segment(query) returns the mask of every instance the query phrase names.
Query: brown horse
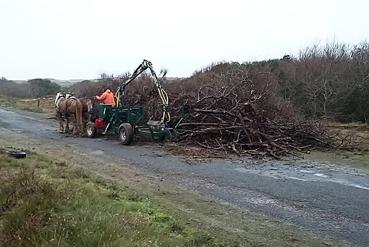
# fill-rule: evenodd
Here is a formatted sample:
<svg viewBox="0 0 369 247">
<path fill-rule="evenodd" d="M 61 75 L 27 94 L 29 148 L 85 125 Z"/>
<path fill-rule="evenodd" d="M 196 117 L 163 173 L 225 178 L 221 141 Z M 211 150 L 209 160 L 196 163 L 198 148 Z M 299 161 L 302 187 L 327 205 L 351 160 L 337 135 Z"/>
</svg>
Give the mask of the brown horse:
<svg viewBox="0 0 369 247">
<path fill-rule="evenodd" d="M 66 98 L 62 93 L 58 93 L 56 96 L 55 101 L 56 112 L 57 118 L 59 121 L 60 131 L 64 133 L 68 132 L 69 130 L 69 123 L 70 119 L 72 119 L 73 125 L 73 134 L 81 134 L 83 130 L 83 122 L 82 118 L 83 112 L 83 106 L 81 102 L 77 98 L 73 97 Z M 66 122 L 66 126 L 63 125 L 64 119 Z"/>
<path fill-rule="evenodd" d="M 85 133 L 87 123 L 92 121 L 93 122 L 97 117 L 97 108 L 96 99 L 94 98 L 79 98 L 79 99 L 82 104 L 82 108 L 83 108 L 82 112 L 83 120 L 83 132 Z"/>
<path fill-rule="evenodd" d="M 94 121 L 98 116 L 97 117 L 98 112 L 98 108 L 99 102 L 94 98 L 79 98 L 79 99 L 83 106 L 83 117 L 84 121 Z"/>
</svg>

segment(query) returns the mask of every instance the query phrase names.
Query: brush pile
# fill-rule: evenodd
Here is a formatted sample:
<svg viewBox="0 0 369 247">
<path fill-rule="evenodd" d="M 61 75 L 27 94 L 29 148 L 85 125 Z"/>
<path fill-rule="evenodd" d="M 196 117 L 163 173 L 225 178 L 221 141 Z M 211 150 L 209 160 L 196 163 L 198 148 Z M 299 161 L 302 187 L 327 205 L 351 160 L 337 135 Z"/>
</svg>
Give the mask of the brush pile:
<svg viewBox="0 0 369 247">
<path fill-rule="evenodd" d="M 326 130 L 318 124 L 304 120 L 293 108 L 290 104 L 278 96 L 278 79 L 268 71 L 254 70 L 249 65 L 236 64 L 220 64 L 198 72 L 188 79 L 173 81 L 165 85 L 170 101 L 170 111 L 172 115 L 172 125 L 177 125 L 178 141 L 190 145 L 196 145 L 209 149 L 227 153 L 246 154 L 257 156 L 269 156 L 277 158 L 305 149 L 315 147 L 329 146 L 330 140 Z M 127 100 L 129 104 L 139 104 L 144 106 L 147 112 L 151 114 L 153 118 L 160 116 L 161 110 L 155 87 L 147 80 L 142 81 L 127 89 Z"/>
</svg>

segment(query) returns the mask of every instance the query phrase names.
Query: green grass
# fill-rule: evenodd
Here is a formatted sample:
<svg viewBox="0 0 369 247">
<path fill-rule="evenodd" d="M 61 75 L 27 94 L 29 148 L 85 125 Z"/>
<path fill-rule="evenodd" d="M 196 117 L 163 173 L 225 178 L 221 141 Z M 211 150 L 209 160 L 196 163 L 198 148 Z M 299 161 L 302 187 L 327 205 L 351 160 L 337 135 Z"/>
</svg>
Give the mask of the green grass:
<svg viewBox="0 0 369 247">
<path fill-rule="evenodd" d="M 221 241 L 206 233 L 201 232 L 176 220 L 169 212 L 163 209 L 146 197 L 113 184 L 109 184 L 96 180 L 80 168 L 73 167 L 64 162 L 56 161 L 29 151 L 26 159 L 15 159 L 7 156 L 4 151 L 0 149 L 0 242 L 5 246 L 224 246 L 228 246 L 227 242 Z"/>
<path fill-rule="evenodd" d="M 345 150 L 328 150 L 326 151 L 312 151 L 309 153 L 303 155 L 304 158 L 321 162 L 328 162 L 333 164 L 340 165 L 350 166 L 363 169 L 369 169 L 369 152 L 362 150 L 355 150 L 351 151 Z"/>
<path fill-rule="evenodd" d="M 5 107 L 12 107 L 21 110 L 33 112 L 46 113 L 50 114 L 54 113 L 55 109 L 54 108 L 54 103 L 52 98 L 48 98 L 42 99 L 41 98 L 39 106 L 37 99 L 25 99 L 13 98 L 1 95 L 0 96 L 0 106 Z"/>
<path fill-rule="evenodd" d="M 0 210 L 0 246 L 183 246 L 332 246 L 343 246 L 342 244 L 327 237 L 319 236 L 302 230 L 292 225 L 223 204 L 193 192 L 181 189 L 170 183 L 166 183 L 140 174 L 120 164 L 112 165 L 77 153 L 67 145 L 55 145 L 51 142 L 40 142 L 25 135 L 0 128 Z M 18 160 L 7 157 L 1 147 L 9 149 L 21 148 L 30 150 L 26 159 Z M 10 191 L 18 191 L 10 204 L 5 203 Z"/>
<path fill-rule="evenodd" d="M 348 165 L 356 167 L 368 169 L 369 167 L 369 125 L 361 123 L 349 123 L 345 124 L 341 123 L 330 123 L 329 128 L 336 136 L 336 143 L 339 148 L 335 149 L 320 151 L 313 151 L 307 154 L 304 154 L 304 157 L 313 160 L 338 164 Z"/>
</svg>

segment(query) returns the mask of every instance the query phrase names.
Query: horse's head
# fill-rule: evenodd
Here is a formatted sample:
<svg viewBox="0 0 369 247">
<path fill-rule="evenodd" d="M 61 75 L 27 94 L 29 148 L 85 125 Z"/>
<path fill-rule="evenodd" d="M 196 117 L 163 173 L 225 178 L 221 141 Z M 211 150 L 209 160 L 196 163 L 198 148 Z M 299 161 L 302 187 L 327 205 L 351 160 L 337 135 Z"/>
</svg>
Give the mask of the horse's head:
<svg viewBox="0 0 369 247">
<path fill-rule="evenodd" d="M 87 106 L 88 113 L 92 113 L 93 107 L 93 101 L 91 99 L 87 99 L 86 98 L 85 103 Z"/>
<path fill-rule="evenodd" d="M 87 109 L 90 116 L 90 120 L 94 121 L 98 116 L 98 101 L 94 98 L 87 98 L 85 101 L 86 106 L 87 104 Z"/>
</svg>

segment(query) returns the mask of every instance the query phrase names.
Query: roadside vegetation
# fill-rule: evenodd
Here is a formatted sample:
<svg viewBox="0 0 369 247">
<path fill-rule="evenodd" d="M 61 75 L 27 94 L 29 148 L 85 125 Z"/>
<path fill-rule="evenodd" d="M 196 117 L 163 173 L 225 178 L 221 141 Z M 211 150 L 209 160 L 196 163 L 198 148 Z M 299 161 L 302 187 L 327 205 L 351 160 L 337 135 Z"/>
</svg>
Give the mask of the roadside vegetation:
<svg viewBox="0 0 369 247">
<path fill-rule="evenodd" d="M 48 95 L 53 95 L 57 93 L 57 92 L 61 90 L 61 86 L 47 79 L 39 79 L 41 78 L 29 80 L 27 82 L 19 83 L 15 82 L 11 80 L 7 80 L 6 78 L 2 77 L 0 80 L 0 95 L 2 95 L 10 97 L 27 99 L 34 98 L 39 98 L 44 97 Z"/>
<path fill-rule="evenodd" d="M 161 208 L 147 198 L 113 184 L 109 184 L 92 177 L 80 168 L 73 167 L 64 162 L 59 161 L 28 151 L 27 159 L 15 159 L 7 156 L 4 149 L 0 149 L 0 242 L 5 246 L 229 246 L 230 244 L 177 221 L 169 212 Z"/>
<path fill-rule="evenodd" d="M 0 107 L 12 107 L 18 109 L 27 111 L 44 113 L 53 114 L 54 110 L 53 98 L 55 94 L 61 90 L 61 86 L 47 79 L 33 79 L 26 82 L 20 83 L 15 82 L 2 77 L 0 80 Z"/>
<path fill-rule="evenodd" d="M 0 246 L 147 246 L 340 246 L 340 243 L 304 232 L 292 226 L 251 213 L 238 210 L 193 193 L 159 183 L 160 187 L 152 181 L 139 182 L 138 177 L 122 167 L 104 167 L 104 177 L 100 176 L 101 163 L 71 153 L 67 147 L 51 149 L 49 143 L 31 150 L 24 149 L 24 144 L 20 144 L 25 137 L 21 134 L 13 134 L 8 139 L 9 133 L 0 132 Z M 7 156 L 6 151 L 16 149 L 20 148 L 27 152 L 27 159 L 15 159 Z M 58 160 L 55 155 L 65 157 Z M 29 143 L 25 147 L 36 146 Z"/>
<path fill-rule="evenodd" d="M 350 165 L 356 167 L 362 168 L 369 169 L 369 125 L 366 123 L 357 122 L 347 123 L 329 122 L 331 123 L 326 123 L 327 127 L 333 132 L 335 133 L 335 145 L 339 148 L 321 151 L 317 150 L 304 154 L 305 158 L 322 161 L 326 161 L 333 162 L 336 164 Z"/>
<path fill-rule="evenodd" d="M 26 111 L 42 113 L 46 113 L 51 116 L 56 114 L 55 113 L 54 102 L 54 98 L 50 97 L 46 97 L 34 99 L 25 99 L 6 96 L 0 95 L 0 107 L 13 108 Z"/>
<path fill-rule="evenodd" d="M 286 56 L 282 59 L 257 62 L 251 63 L 250 66 L 257 68 L 262 68 L 267 69 L 272 73 L 277 76 L 279 83 L 279 93 L 284 99 L 288 100 L 307 117 L 317 119 L 327 119 L 340 122 L 354 122 L 359 121 L 368 124 L 369 108 L 369 43 L 364 42 L 356 45 L 349 45 L 337 43 L 330 43 L 323 45 L 314 45 L 305 49 L 301 50 L 297 57 Z"/>
</svg>

